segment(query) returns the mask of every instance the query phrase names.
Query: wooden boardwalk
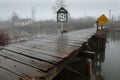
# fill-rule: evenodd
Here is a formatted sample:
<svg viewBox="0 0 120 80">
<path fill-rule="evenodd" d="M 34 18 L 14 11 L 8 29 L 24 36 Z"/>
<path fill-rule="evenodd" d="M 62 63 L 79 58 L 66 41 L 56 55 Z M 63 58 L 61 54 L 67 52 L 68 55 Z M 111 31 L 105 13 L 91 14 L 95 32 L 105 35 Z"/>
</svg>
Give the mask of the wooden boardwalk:
<svg viewBox="0 0 120 80">
<path fill-rule="evenodd" d="M 77 55 L 80 50 L 82 43 L 86 42 L 91 36 L 95 34 L 96 31 L 95 28 L 88 28 L 90 29 L 85 29 L 71 32 L 63 34 L 56 36 L 43 38 L 39 39 L 35 39 L 35 40 L 22 43 L 16 44 L 12 44 L 0 50 L 0 80 L 52 80 L 67 64 L 71 62 L 73 58 Z"/>
</svg>

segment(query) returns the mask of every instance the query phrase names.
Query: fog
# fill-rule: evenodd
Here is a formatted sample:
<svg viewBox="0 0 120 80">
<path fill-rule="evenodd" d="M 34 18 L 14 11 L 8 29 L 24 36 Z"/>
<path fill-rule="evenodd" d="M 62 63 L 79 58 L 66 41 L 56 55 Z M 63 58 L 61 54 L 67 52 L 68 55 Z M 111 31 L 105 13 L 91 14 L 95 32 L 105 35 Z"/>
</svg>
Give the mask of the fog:
<svg viewBox="0 0 120 80">
<path fill-rule="evenodd" d="M 57 13 L 54 13 L 53 7 L 56 3 L 56 0 L 0 0 L 0 11 L 1 9 L 0 16 L 0 29 L 8 32 L 12 41 L 18 42 L 22 40 L 20 39 L 26 40 L 24 39 L 29 40 L 33 39 L 38 38 L 44 35 L 45 36 L 59 34 L 60 32 L 60 23 L 57 23 L 56 18 Z M 86 28 L 94 27 L 94 25 L 97 19 L 100 15 L 105 14 L 107 17 L 112 19 L 112 21 L 115 20 L 120 20 L 119 14 L 120 10 L 119 8 L 120 6 L 120 1 L 118 0 L 104 0 L 106 1 L 94 0 L 89 1 L 87 0 L 65 0 L 66 9 L 68 10 L 70 17 L 69 15 L 69 20 L 68 22 L 64 24 L 65 30 L 69 31 L 68 32 L 76 30 L 78 30 Z M 29 22 L 25 22 L 27 21 L 25 20 L 30 21 L 30 25 Z M 34 16 L 33 14 L 34 12 Z M 18 23 L 19 21 L 19 25 Z"/>
<path fill-rule="evenodd" d="M 24 18 L 27 17 L 31 17 L 31 9 L 32 7 L 36 9 L 36 13 L 35 16 L 37 20 L 41 20 L 54 19 L 54 20 L 56 19 L 56 15 L 53 13 L 53 9 L 52 8 L 56 1 L 57 0 L 0 0 L 0 20 L 5 20 L 9 18 L 10 18 L 11 15 L 14 10 L 19 16 Z M 85 0 L 66 0 L 66 2 L 67 8 L 70 14 L 73 18 L 76 18 L 86 16 L 92 16 L 97 17 L 104 13 L 105 14 L 108 16 L 109 16 L 109 10 L 111 9 L 112 14 L 115 16 L 119 16 L 120 11 L 119 6 L 120 8 L 120 0 L 89 0 L 91 1 Z"/>
</svg>

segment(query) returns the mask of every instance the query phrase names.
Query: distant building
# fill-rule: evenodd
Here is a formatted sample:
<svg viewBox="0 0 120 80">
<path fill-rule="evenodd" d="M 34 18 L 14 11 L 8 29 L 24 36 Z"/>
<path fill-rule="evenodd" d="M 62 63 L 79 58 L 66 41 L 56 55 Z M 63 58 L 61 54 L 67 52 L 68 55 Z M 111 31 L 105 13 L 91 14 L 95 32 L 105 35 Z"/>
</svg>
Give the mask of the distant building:
<svg viewBox="0 0 120 80">
<path fill-rule="evenodd" d="M 24 18 L 26 19 L 17 19 L 14 23 L 15 26 L 27 26 L 33 23 L 33 20 L 29 18 Z"/>
</svg>

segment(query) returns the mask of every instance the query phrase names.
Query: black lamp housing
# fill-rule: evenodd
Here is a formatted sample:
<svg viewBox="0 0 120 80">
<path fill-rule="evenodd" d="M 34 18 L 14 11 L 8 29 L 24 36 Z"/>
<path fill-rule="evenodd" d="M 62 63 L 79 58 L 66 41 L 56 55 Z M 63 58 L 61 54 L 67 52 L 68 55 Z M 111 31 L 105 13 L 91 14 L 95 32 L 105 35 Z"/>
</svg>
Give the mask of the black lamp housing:
<svg viewBox="0 0 120 80">
<path fill-rule="evenodd" d="M 68 12 L 65 8 L 61 7 L 57 12 L 57 22 L 68 22 Z"/>
</svg>

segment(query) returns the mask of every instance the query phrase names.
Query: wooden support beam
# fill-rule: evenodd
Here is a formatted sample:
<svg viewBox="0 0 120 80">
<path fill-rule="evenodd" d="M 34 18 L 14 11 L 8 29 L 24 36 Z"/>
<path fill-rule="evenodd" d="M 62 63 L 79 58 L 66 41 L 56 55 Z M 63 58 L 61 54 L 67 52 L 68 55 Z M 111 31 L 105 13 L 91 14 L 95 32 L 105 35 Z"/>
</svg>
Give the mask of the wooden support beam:
<svg viewBox="0 0 120 80">
<path fill-rule="evenodd" d="M 91 59 L 84 59 L 84 62 L 83 61 L 81 62 L 81 60 L 83 60 L 83 59 L 80 60 L 79 61 L 77 61 L 70 64 L 70 65 L 67 66 L 65 69 L 76 74 L 81 75 L 82 73 L 80 72 L 82 69 L 85 69 L 85 70 L 82 70 L 86 72 L 83 72 L 83 74 L 91 76 L 92 75 L 92 60 Z M 81 65 L 75 65 L 78 64 L 78 62 L 79 62 L 79 64 L 82 64 L 84 66 L 82 67 Z M 78 68 L 78 67 L 81 67 L 81 68 Z M 76 63 L 77 62 L 77 63 Z M 83 62 L 83 63 L 82 63 Z M 85 64 L 84 64 L 85 63 Z"/>
<path fill-rule="evenodd" d="M 67 66 L 65 69 L 74 73 L 80 75 L 80 73 L 76 70 L 70 66 Z"/>
<path fill-rule="evenodd" d="M 80 51 L 78 55 L 78 57 L 86 58 L 91 59 L 93 59 L 95 54 L 95 52 L 89 51 Z"/>
</svg>

